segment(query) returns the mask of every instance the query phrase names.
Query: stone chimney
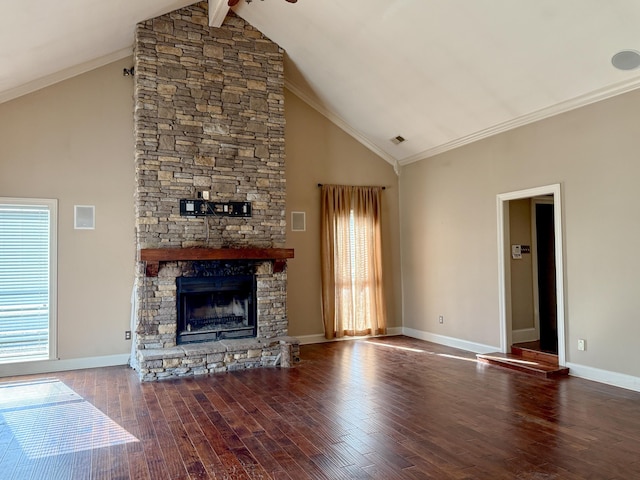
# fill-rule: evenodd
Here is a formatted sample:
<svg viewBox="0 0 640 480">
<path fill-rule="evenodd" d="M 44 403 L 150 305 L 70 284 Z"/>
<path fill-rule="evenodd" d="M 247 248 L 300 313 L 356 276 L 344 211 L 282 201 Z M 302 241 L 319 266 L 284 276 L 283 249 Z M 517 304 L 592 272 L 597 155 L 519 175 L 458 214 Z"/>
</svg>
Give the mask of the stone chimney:
<svg viewBox="0 0 640 480">
<path fill-rule="evenodd" d="M 202 2 L 138 24 L 136 29 L 134 53 L 135 83 L 136 240 L 138 249 L 203 247 L 220 248 L 280 248 L 285 243 L 285 167 L 283 50 L 231 11 L 220 29 L 208 26 L 208 3 Z M 161 265 L 158 277 L 146 277 L 144 263 L 138 259 L 137 278 L 137 315 L 133 356 L 143 378 L 147 378 L 151 369 L 144 366 L 145 351 L 175 348 L 176 276 L 191 274 L 189 262 L 171 262 Z M 259 340 L 287 336 L 286 305 L 286 271 L 276 272 L 266 264 L 256 265 L 259 289 Z M 194 199 L 201 191 L 208 191 L 213 202 L 252 202 L 252 217 L 180 217 L 180 199 Z M 204 373 L 224 369 L 219 363 L 207 362 L 206 353 L 196 372 Z M 182 362 L 163 362 L 179 369 L 179 374 L 194 373 Z"/>
</svg>

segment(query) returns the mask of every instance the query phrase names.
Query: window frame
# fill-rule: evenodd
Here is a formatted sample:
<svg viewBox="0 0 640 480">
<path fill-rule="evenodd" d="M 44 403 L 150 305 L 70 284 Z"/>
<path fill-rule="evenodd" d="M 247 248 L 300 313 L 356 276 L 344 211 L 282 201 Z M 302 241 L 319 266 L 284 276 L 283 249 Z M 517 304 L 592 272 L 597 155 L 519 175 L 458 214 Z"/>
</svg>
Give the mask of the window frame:
<svg viewBox="0 0 640 480">
<path fill-rule="evenodd" d="M 8 197 L 0 197 L 0 205 L 29 206 L 37 206 L 46 207 L 49 211 L 49 277 L 48 281 L 49 285 L 49 327 L 48 350 L 48 358 L 26 359 L 17 359 L 14 361 L 3 362 L 2 365 L 14 365 L 22 363 L 55 360 L 58 358 L 57 351 L 57 254 L 58 222 L 58 199 L 32 198 Z"/>
</svg>

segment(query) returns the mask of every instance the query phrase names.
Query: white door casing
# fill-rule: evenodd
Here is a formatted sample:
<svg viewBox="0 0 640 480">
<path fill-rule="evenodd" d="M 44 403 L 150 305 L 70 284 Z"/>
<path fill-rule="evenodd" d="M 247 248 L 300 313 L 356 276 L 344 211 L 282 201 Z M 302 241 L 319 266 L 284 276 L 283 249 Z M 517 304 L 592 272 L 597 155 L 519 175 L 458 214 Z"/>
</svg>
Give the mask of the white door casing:
<svg viewBox="0 0 640 480">
<path fill-rule="evenodd" d="M 511 345 L 511 334 L 512 326 L 510 292 L 510 263 L 508 259 L 510 252 L 509 225 L 509 201 L 548 195 L 553 195 L 554 213 L 554 225 L 555 245 L 557 316 L 558 342 L 558 363 L 563 367 L 566 363 L 565 320 L 564 291 L 564 269 L 563 256 L 564 248 L 563 237 L 561 185 L 556 183 L 551 185 L 505 193 L 497 195 L 498 259 L 499 305 L 501 351 L 506 354 Z"/>
</svg>

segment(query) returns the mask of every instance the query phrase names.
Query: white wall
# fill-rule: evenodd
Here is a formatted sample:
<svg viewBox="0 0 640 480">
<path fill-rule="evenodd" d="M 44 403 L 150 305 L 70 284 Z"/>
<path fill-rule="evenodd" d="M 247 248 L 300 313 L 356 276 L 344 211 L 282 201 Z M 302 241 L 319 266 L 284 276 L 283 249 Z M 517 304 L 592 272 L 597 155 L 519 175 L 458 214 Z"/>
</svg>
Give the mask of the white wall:
<svg viewBox="0 0 640 480">
<path fill-rule="evenodd" d="M 636 91 L 493 137 L 402 168 L 400 181 L 402 270 L 404 294 L 404 327 L 423 332 L 450 337 L 485 345 L 499 346 L 497 235 L 496 196 L 501 193 L 557 183 L 562 185 L 564 215 L 567 359 L 572 364 L 636 377 L 640 376 L 640 350 L 636 347 L 640 332 L 640 257 L 634 251 L 640 240 L 640 117 L 640 92 Z M 577 351 L 578 338 L 587 339 L 587 351 Z M 445 315 L 445 323 L 438 324 L 437 315 Z"/>
</svg>

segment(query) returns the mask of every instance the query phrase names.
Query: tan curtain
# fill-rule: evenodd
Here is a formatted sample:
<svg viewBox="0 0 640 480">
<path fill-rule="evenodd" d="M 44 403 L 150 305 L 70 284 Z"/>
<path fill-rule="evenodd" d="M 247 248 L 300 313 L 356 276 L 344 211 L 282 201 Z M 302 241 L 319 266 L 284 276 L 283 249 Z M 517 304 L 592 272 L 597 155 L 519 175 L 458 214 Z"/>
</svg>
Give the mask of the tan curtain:
<svg viewBox="0 0 640 480">
<path fill-rule="evenodd" d="M 386 311 L 383 295 L 382 269 L 381 232 L 380 224 L 382 187 L 363 187 L 332 185 L 323 185 L 321 196 L 322 235 L 321 244 L 322 266 L 322 301 L 325 336 L 328 340 L 336 337 L 386 333 Z"/>
</svg>

